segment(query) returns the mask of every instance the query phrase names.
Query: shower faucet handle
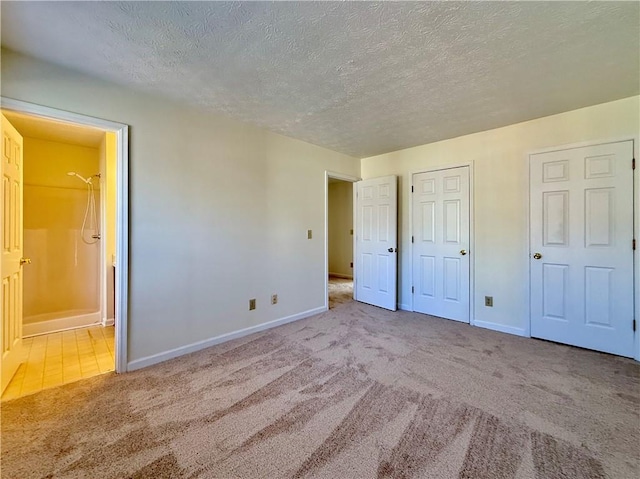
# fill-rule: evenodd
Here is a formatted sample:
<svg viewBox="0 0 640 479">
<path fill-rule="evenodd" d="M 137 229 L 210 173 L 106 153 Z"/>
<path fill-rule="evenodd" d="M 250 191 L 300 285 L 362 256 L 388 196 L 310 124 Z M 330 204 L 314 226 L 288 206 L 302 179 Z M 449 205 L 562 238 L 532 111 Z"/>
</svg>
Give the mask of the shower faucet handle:
<svg viewBox="0 0 640 479">
<path fill-rule="evenodd" d="M 32 262 L 33 261 L 29 258 L 21 258 L 20 260 L 20 264 L 21 266 L 27 264 L 31 264 Z"/>
</svg>

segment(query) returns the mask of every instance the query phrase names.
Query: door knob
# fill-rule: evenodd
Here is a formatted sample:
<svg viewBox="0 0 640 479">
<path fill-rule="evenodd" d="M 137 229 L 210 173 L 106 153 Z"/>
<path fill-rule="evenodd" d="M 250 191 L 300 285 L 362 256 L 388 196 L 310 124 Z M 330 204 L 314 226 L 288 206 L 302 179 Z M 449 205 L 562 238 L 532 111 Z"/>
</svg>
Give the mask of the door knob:
<svg viewBox="0 0 640 479">
<path fill-rule="evenodd" d="M 388 252 L 392 253 L 394 252 L 394 248 L 388 248 Z"/>
<path fill-rule="evenodd" d="M 463 249 L 461 250 L 460 251 L 460 255 L 464 255 L 463 256 L 467 254 L 467 250 Z"/>
<path fill-rule="evenodd" d="M 32 262 L 30 258 L 21 258 L 20 261 L 20 265 L 31 264 Z"/>
<path fill-rule="evenodd" d="M 538 253 L 534 253 L 533 258 L 537 260 L 541 259 L 542 258 L 542 254 Z"/>
</svg>

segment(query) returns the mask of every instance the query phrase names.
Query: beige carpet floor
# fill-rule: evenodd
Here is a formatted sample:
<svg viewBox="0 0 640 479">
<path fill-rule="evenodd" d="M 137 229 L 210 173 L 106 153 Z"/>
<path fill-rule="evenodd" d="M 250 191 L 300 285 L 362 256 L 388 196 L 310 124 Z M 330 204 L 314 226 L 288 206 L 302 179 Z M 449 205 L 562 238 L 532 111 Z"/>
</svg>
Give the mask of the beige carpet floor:
<svg viewBox="0 0 640 479">
<path fill-rule="evenodd" d="M 503 334 L 445 320 L 407 312 L 394 313 L 348 301 L 323 314 L 208 349 L 140 371 L 122 375 L 109 374 L 49 390 L 2 404 L 2 478 L 341 478 L 639 478 L 640 368 L 635 361 L 559 345 Z"/>
<path fill-rule="evenodd" d="M 329 301 L 328 304 L 330 310 L 336 307 L 336 306 L 353 300 L 353 279 L 347 279 L 330 276 L 328 282 Z"/>
</svg>

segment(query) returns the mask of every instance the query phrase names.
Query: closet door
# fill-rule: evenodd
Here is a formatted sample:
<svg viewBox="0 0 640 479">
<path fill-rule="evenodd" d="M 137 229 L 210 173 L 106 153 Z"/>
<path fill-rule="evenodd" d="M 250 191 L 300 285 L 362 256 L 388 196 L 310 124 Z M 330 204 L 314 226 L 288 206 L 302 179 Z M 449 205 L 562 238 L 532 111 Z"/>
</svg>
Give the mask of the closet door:
<svg viewBox="0 0 640 479">
<path fill-rule="evenodd" d="M 413 175 L 412 209 L 413 251 L 413 309 L 417 312 L 468 323 L 470 315 L 470 254 L 469 247 L 470 233 L 469 229 L 470 215 L 469 166 L 431 171 Z"/>
</svg>

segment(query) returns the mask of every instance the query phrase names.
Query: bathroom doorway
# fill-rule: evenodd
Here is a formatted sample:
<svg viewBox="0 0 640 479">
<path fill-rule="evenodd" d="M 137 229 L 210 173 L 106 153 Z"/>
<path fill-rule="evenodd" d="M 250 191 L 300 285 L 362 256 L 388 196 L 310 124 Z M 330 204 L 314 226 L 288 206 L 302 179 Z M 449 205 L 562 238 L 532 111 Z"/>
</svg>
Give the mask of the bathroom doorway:
<svg viewBox="0 0 640 479">
<path fill-rule="evenodd" d="M 22 362 L 3 392 L 2 400 L 27 395 L 38 391 L 123 368 L 117 368 L 118 351 L 116 331 L 123 312 L 117 307 L 116 259 L 121 260 L 117 245 L 119 236 L 117 216 L 118 180 L 117 176 L 122 143 L 122 131 L 112 131 L 96 126 L 66 121 L 3 108 L 2 113 L 23 138 L 22 262 L 22 281 L 23 285 L 21 322 Z"/>
</svg>

